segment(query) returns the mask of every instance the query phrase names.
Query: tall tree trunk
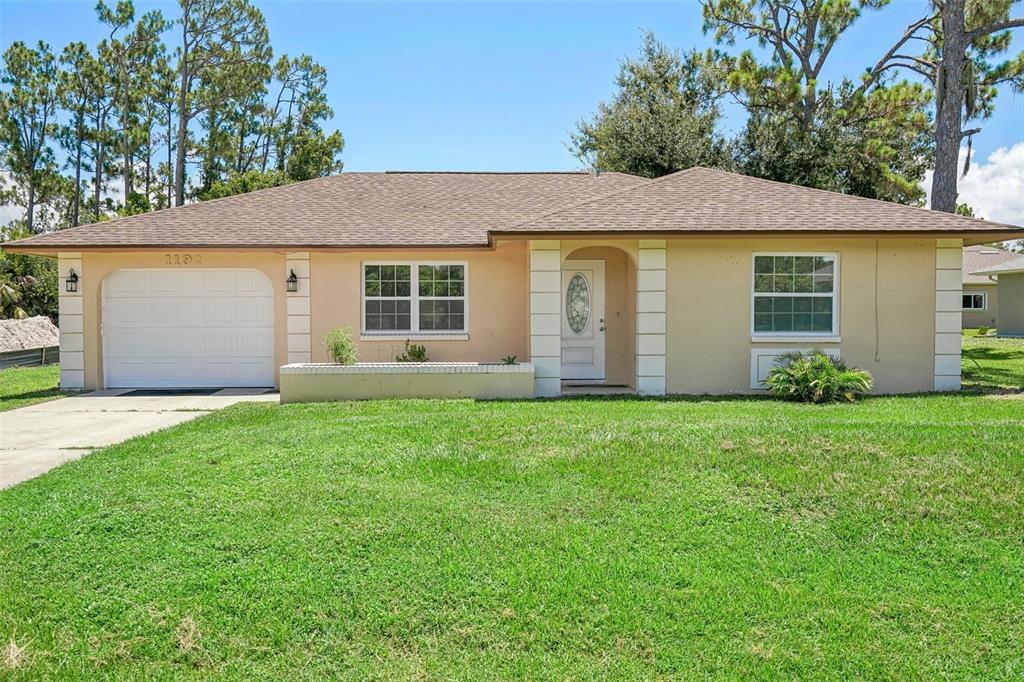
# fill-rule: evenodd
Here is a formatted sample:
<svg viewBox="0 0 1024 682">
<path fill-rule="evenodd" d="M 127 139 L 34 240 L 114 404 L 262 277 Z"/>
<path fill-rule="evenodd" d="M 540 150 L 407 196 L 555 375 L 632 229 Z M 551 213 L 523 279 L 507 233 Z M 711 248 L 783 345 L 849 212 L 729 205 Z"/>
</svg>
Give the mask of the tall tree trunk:
<svg viewBox="0 0 1024 682">
<path fill-rule="evenodd" d="M 179 97 L 180 106 L 178 119 L 177 144 L 175 166 L 174 171 L 175 179 L 174 183 L 175 189 L 175 205 L 180 206 L 184 204 L 185 160 L 186 156 L 187 116 L 185 109 L 185 86 L 183 82 Z"/>
<path fill-rule="evenodd" d="M 101 190 L 103 178 L 104 150 L 105 151 L 102 139 L 105 129 L 104 122 L 101 121 L 98 131 L 97 149 L 95 162 L 94 203 L 94 222 L 100 222 L 100 210 Z"/>
<path fill-rule="evenodd" d="M 965 91 L 963 78 L 966 52 L 965 0 L 947 0 L 941 11 L 943 34 L 942 58 L 937 70 L 936 96 L 935 169 L 932 180 L 931 193 L 931 209 L 955 214 L 957 202 L 957 184 L 959 169 L 959 150 L 962 137 L 962 115 Z"/>
<path fill-rule="evenodd" d="M 176 157 L 174 173 L 175 177 L 175 205 L 180 206 L 184 204 L 185 163 L 188 120 L 188 112 L 186 107 L 191 79 L 190 69 L 188 36 L 190 16 L 189 11 L 189 6 L 186 2 L 183 6 L 182 27 L 182 52 L 180 62 L 181 77 L 178 95 L 178 124 Z"/>
<path fill-rule="evenodd" d="M 75 189 L 74 200 L 72 210 L 72 226 L 76 226 L 80 224 L 80 214 L 82 194 L 81 187 L 81 177 L 83 146 L 83 139 L 84 113 L 78 112 L 76 122 L 76 149 L 75 172 Z"/>
<path fill-rule="evenodd" d="M 29 233 L 34 233 L 34 211 L 36 190 L 34 177 L 30 177 L 28 191 L 26 222 Z"/>
<path fill-rule="evenodd" d="M 131 148 L 130 132 L 128 128 L 127 116 L 125 114 L 122 118 L 122 153 L 124 199 L 126 206 L 133 189 L 132 155 Z"/>
<path fill-rule="evenodd" d="M 172 105 L 168 103 L 167 110 L 167 173 L 172 175 L 172 131 Z M 167 179 L 167 207 L 172 207 L 173 177 L 169 176 Z"/>
</svg>

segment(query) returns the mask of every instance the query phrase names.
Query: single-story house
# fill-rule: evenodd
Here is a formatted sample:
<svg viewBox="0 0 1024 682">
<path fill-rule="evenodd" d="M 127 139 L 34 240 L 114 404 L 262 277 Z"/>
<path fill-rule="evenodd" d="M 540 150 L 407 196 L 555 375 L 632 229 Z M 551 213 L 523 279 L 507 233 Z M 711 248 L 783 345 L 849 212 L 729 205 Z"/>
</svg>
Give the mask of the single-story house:
<svg viewBox="0 0 1024 682">
<path fill-rule="evenodd" d="M 996 275 L 974 273 L 1018 259 L 1021 255 L 995 245 L 973 245 L 964 248 L 963 259 L 963 316 L 962 323 L 964 328 L 975 328 L 983 326 L 995 328 L 997 324 L 999 300 Z"/>
<path fill-rule="evenodd" d="M 1023 237 L 1024 228 L 773 182 L 706 168 L 692 168 L 653 180 L 617 173 L 353 172 L 45 234 L 2 245 L 13 252 L 52 256 L 59 260 L 63 388 L 241 386 L 277 386 L 280 366 L 328 361 L 323 335 L 335 326 L 354 329 L 362 361 L 391 361 L 407 339 L 426 346 L 432 362 L 496 362 L 509 355 L 530 361 L 535 396 L 559 395 L 565 385 L 581 382 L 629 387 L 642 394 L 719 394 L 756 392 L 779 352 L 820 347 L 872 372 L 879 393 L 959 389 L 963 247 Z"/>
<path fill-rule="evenodd" d="M 59 331 L 47 316 L 36 316 L 23 319 L 0 319 L 0 369 L 19 366 L 36 366 L 59 362 Z"/>
<path fill-rule="evenodd" d="M 1024 254 L 1013 254 L 1014 258 L 974 271 L 974 275 L 980 277 L 995 277 L 997 282 L 996 293 L 1000 302 L 995 326 L 1000 336 L 1024 336 Z"/>
</svg>

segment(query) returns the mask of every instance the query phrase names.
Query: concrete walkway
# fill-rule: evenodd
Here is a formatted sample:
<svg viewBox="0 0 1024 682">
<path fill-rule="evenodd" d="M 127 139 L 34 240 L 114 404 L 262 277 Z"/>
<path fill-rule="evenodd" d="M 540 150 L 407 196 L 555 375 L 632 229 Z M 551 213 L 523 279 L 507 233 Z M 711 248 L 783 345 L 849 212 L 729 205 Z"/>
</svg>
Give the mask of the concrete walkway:
<svg viewBox="0 0 1024 682">
<path fill-rule="evenodd" d="M 105 390 L 54 400 L 0 413 L 0 490 L 39 475 L 67 461 L 81 457 L 96 449 L 111 445 L 127 439 L 185 422 L 242 401 L 278 401 L 278 394 L 245 389 L 225 389 L 210 395 L 183 394 L 175 395 L 129 395 L 131 390 Z"/>
</svg>

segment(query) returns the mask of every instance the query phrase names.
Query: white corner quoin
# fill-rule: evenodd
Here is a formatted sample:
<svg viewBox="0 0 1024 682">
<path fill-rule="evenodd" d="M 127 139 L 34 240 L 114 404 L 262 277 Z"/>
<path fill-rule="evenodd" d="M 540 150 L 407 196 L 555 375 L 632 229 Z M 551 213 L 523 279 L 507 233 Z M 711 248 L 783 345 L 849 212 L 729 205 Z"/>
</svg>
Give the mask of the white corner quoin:
<svg viewBox="0 0 1024 682">
<path fill-rule="evenodd" d="M 666 240 L 639 240 L 638 256 L 637 289 L 636 388 L 641 395 L 666 395 L 667 264 Z"/>
<path fill-rule="evenodd" d="M 285 262 L 285 278 L 289 277 L 293 270 L 298 280 L 297 291 L 286 293 L 287 334 L 287 355 L 288 363 L 311 363 L 311 334 L 310 289 L 311 276 L 310 265 L 310 256 L 308 252 L 293 252 L 287 254 Z"/>
<path fill-rule="evenodd" d="M 561 392 L 561 259 L 560 242 L 556 240 L 535 240 L 530 242 L 530 344 L 531 362 L 535 370 L 534 381 L 534 394 L 538 397 L 558 396 Z"/>
<path fill-rule="evenodd" d="M 959 239 L 938 239 L 936 243 L 935 296 L 934 391 L 959 391 L 961 387 L 962 301 L 962 269 L 963 241 Z"/>
<path fill-rule="evenodd" d="M 87 274 L 83 270 L 81 252 L 58 252 L 59 311 L 60 359 L 60 388 L 64 390 L 79 390 L 84 388 L 84 346 L 83 291 Z M 67 292 L 64 283 L 69 276 L 72 268 L 79 277 L 77 292 Z"/>
</svg>

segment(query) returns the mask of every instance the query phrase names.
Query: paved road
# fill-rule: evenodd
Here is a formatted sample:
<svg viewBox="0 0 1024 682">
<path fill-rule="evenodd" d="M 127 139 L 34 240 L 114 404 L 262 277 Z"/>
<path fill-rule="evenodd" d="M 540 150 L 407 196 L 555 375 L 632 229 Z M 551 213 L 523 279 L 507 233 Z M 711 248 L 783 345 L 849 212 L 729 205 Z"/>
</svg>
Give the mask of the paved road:
<svg viewBox="0 0 1024 682">
<path fill-rule="evenodd" d="M 179 424 L 242 401 L 278 401 L 278 395 L 243 389 L 226 389 L 210 395 L 178 395 L 134 396 L 123 390 L 97 391 L 37 404 L 0 413 L 0 490 L 39 475 L 67 461 L 89 454 L 92 450 L 114 444 L 133 437 Z"/>
</svg>

